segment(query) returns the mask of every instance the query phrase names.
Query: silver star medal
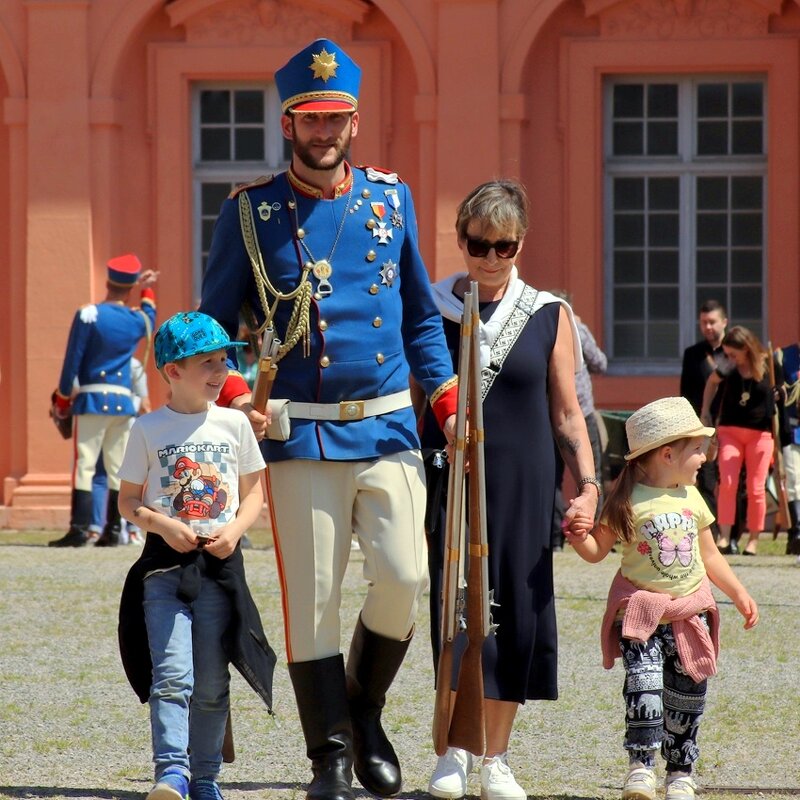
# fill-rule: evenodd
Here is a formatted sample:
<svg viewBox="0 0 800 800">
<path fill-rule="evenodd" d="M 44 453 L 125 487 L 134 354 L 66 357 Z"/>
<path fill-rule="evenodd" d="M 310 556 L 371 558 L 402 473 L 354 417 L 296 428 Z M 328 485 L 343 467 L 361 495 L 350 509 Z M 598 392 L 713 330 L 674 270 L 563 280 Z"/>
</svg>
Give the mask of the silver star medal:
<svg viewBox="0 0 800 800">
<path fill-rule="evenodd" d="M 381 279 L 382 284 L 391 287 L 397 275 L 397 265 L 390 259 L 383 264 L 380 271 Z"/>
<path fill-rule="evenodd" d="M 400 211 L 400 202 L 398 193 L 396 189 L 385 189 L 385 195 L 389 204 L 393 210 L 390 217 L 391 224 L 396 228 L 402 229 L 404 221 L 402 213 Z"/>
</svg>

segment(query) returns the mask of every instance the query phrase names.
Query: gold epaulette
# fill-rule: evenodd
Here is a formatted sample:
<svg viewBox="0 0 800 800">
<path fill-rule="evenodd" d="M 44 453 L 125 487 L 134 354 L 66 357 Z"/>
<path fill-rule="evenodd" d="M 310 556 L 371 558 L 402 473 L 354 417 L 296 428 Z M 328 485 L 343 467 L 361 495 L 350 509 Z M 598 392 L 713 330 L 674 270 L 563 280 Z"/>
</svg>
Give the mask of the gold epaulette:
<svg viewBox="0 0 800 800">
<path fill-rule="evenodd" d="M 238 186 L 232 190 L 227 199 L 234 199 L 243 191 L 270 184 L 274 179 L 274 175 L 267 176 L 262 176 L 249 183 Z"/>
</svg>

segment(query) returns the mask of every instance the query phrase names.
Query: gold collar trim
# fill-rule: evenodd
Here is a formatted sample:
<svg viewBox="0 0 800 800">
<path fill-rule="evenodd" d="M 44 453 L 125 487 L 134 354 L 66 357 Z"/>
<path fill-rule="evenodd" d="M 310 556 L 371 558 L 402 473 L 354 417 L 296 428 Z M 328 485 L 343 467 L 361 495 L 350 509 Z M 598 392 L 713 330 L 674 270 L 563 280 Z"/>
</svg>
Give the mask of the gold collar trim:
<svg viewBox="0 0 800 800">
<path fill-rule="evenodd" d="M 323 199 L 324 195 L 323 191 L 317 187 L 304 181 L 296 175 L 291 166 L 287 171 L 287 178 L 292 187 L 297 191 L 306 196 L 317 199 Z M 345 160 L 345 176 L 341 182 L 334 187 L 333 192 L 333 199 L 338 199 L 349 192 L 353 181 L 352 171 L 348 163 Z"/>
</svg>

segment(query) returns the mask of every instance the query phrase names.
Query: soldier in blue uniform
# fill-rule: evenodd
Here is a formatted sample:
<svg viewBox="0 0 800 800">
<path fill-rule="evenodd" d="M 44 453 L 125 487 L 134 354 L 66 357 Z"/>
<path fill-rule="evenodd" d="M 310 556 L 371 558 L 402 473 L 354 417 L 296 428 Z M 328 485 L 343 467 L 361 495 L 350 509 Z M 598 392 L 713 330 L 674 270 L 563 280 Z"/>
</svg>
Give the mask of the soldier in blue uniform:
<svg viewBox="0 0 800 800">
<path fill-rule="evenodd" d="M 782 439 L 786 484 L 791 528 L 788 532 L 786 555 L 800 555 L 800 343 L 794 343 L 775 350 L 774 358 L 781 371 L 776 378 L 779 386 L 783 385 L 785 411 L 783 418 L 785 428 Z"/>
<path fill-rule="evenodd" d="M 119 482 L 117 475 L 127 441 L 130 419 L 136 414 L 131 390 L 131 358 L 142 337 L 150 337 L 156 316 L 154 285 L 159 274 L 152 270 L 142 271 L 142 265 L 136 255 L 128 254 L 111 259 L 107 265 L 107 292 L 103 303 L 86 305 L 77 311 L 73 320 L 58 388 L 55 394 L 56 413 L 63 416 L 74 415 L 73 437 L 75 452 L 72 486 L 70 528 L 64 536 L 48 544 L 53 547 L 79 547 L 87 544 L 92 515 L 92 481 L 98 457 L 102 453 L 108 476 L 109 493 L 105 528 L 95 546 L 113 546 L 119 543 L 120 517 L 117 505 Z M 132 290 L 137 284 L 141 289 L 141 308 L 132 308 L 127 305 Z M 78 392 L 73 398 L 76 382 Z"/>
<path fill-rule="evenodd" d="M 282 132 L 294 145 L 289 171 L 236 190 L 223 205 L 211 245 L 200 310 L 218 319 L 230 334 L 236 334 L 242 309 L 255 318 L 257 332 L 276 335 L 277 376 L 272 393 L 268 436 L 263 447 L 283 602 L 287 656 L 313 775 L 308 800 L 352 800 L 352 768 L 364 787 L 378 796 L 393 796 L 401 790 L 401 767 L 379 721 L 387 692 L 408 648 L 420 597 L 427 583 L 423 517 L 425 502 L 423 466 L 408 387 L 410 371 L 425 390 L 449 439 L 453 439 L 456 383 L 425 267 L 420 255 L 411 193 L 394 172 L 350 165 L 345 158 L 352 138 L 357 134 L 360 69 L 336 43 L 321 38 L 304 49 L 275 74 L 282 103 Z M 353 533 L 359 538 L 368 590 L 345 665 L 340 649 L 340 593 Z M 247 384 L 231 375 L 219 399 L 247 412 L 258 437 L 267 434 L 267 419 L 253 408 Z"/>
</svg>

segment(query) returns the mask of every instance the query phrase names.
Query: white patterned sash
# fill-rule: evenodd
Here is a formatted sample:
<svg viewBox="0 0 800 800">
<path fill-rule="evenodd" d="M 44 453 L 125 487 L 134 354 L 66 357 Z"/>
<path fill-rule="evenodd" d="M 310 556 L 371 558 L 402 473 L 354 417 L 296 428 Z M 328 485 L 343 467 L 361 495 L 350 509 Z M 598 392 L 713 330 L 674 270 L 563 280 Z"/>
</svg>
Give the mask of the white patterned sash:
<svg viewBox="0 0 800 800">
<path fill-rule="evenodd" d="M 517 340 L 529 318 L 533 315 L 535 302 L 538 295 L 538 290 L 526 285 L 491 347 L 489 365 L 482 369 L 482 384 L 481 388 L 482 400 L 485 399 L 494 381 L 499 373 L 508 354 Z"/>
</svg>

